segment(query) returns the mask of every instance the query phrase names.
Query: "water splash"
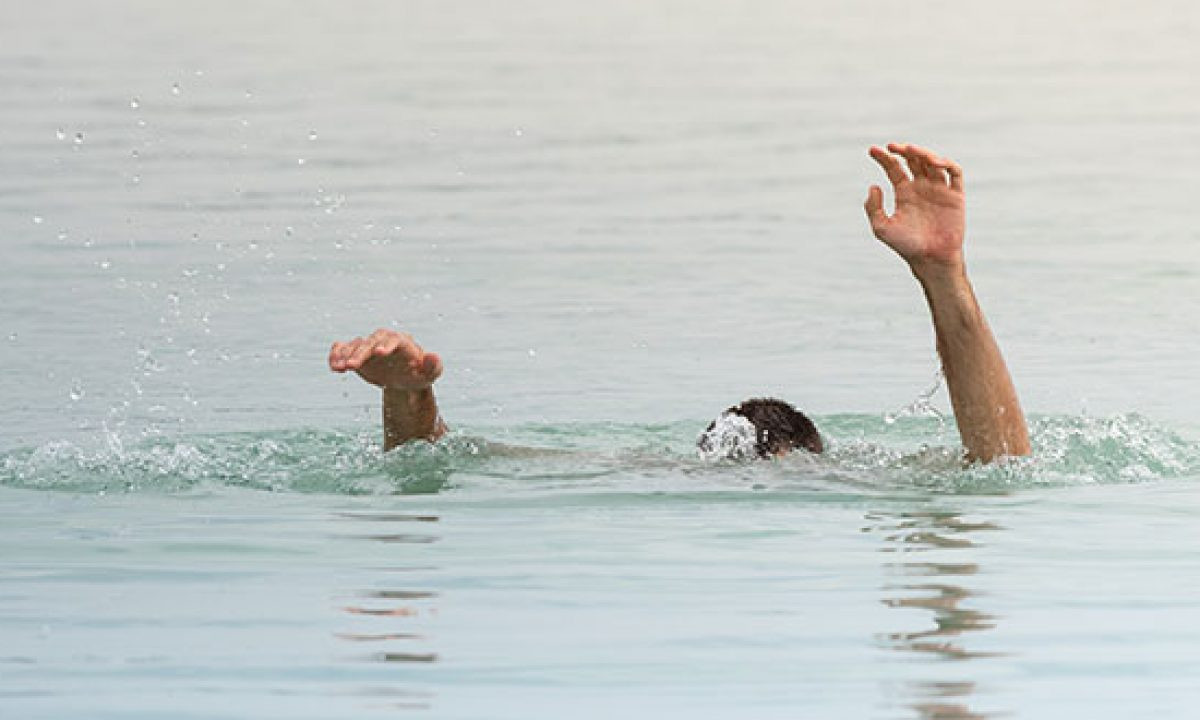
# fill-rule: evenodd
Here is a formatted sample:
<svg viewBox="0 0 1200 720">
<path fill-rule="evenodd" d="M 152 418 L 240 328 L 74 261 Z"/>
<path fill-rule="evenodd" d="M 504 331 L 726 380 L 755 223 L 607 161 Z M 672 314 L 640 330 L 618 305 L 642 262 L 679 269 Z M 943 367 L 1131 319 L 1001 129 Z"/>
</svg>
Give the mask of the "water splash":
<svg viewBox="0 0 1200 720">
<path fill-rule="evenodd" d="M 926 417 L 935 418 L 939 421 L 939 425 L 944 425 L 945 415 L 933 404 L 932 399 L 942 387 L 944 382 L 944 373 L 940 365 L 936 372 L 931 385 L 909 404 L 895 412 L 885 414 L 884 419 L 887 424 L 894 424 L 898 419 L 906 417 Z"/>
<path fill-rule="evenodd" d="M 90 443 L 53 442 L 0 454 L 0 486 L 80 492 L 186 492 L 218 487 L 246 487 L 265 491 L 345 494 L 562 492 L 689 493 L 721 491 L 794 493 L 831 492 L 866 497 L 886 493 L 1002 494 L 1038 488 L 1200 478 L 1200 445 L 1134 414 L 1103 418 L 1054 416 L 1035 419 L 1032 425 L 1034 456 L 986 465 L 966 465 L 955 438 L 937 438 L 937 420 L 908 417 L 889 424 L 877 416 L 842 415 L 817 420 L 830 444 L 823 456 L 797 452 L 781 459 L 710 462 L 693 444 L 696 422 L 649 425 L 607 423 L 494 427 L 477 435 L 454 433 L 438 444 L 413 443 L 384 454 L 373 431 L 351 433 L 309 430 L 172 437 L 162 434 L 126 439 L 107 427 Z M 721 438 L 740 438 L 752 448 L 753 436 L 732 429 Z"/>
</svg>

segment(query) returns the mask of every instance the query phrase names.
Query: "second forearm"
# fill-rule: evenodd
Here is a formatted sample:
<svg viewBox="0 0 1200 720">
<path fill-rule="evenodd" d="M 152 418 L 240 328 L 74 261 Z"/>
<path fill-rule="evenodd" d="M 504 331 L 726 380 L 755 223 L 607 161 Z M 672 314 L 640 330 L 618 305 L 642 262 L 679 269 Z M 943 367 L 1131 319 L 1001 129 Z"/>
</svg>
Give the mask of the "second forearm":
<svg viewBox="0 0 1200 720">
<path fill-rule="evenodd" d="M 441 418 L 433 389 L 409 390 L 384 388 L 383 396 L 384 449 L 389 450 L 409 440 L 420 439 L 435 441 L 445 434 L 447 429 Z"/>
<path fill-rule="evenodd" d="M 938 349 L 962 441 L 970 459 L 986 461 L 1005 455 L 1024 455 L 1030 452 L 1027 427 L 1017 394 L 1001 352 L 981 310 L 962 264 L 958 263 L 929 267 L 914 267 L 914 272 L 924 291 L 933 317 Z"/>
</svg>

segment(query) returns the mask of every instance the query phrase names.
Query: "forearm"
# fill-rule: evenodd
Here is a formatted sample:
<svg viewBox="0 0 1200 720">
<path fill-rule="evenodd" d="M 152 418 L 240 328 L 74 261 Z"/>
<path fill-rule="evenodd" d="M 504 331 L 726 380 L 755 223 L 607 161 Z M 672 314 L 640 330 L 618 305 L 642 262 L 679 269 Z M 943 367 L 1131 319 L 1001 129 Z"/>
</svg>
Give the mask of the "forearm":
<svg viewBox="0 0 1200 720">
<path fill-rule="evenodd" d="M 433 389 L 431 387 L 420 390 L 409 390 L 384 388 L 383 396 L 384 450 L 390 450 L 410 440 L 417 439 L 435 441 L 447 433 L 447 427 L 441 419 Z"/>
<path fill-rule="evenodd" d="M 922 287 L 932 314 L 937 346 L 961 438 L 969 459 L 987 461 L 1006 455 L 1028 455 L 1030 450 L 1027 426 L 1014 385 L 999 348 L 979 306 L 961 261 L 947 265 L 912 268 Z"/>
</svg>

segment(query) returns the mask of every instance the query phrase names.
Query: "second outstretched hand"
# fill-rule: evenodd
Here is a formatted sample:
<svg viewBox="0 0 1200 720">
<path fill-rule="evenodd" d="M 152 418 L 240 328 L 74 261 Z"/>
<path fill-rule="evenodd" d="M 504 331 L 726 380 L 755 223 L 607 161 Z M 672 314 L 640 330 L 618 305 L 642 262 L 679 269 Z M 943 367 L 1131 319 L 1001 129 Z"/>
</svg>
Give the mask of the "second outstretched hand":
<svg viewBox="0 0 1200 720">
<path fill-rule="evenodd" d="M 386 329 L 379 329 L 364 339 L 360 337 L 350 341 L 333 343 L 329 356 L 329 368 L 335 372 L 354 371 L 368 383 L 387 389 L 412 391 L 430 388 L 443 372 L 442 361 L 436 353 L 427 352 L 408 334 Z"/>
<path fill-rule="evenodd" d="M 443 371 L 442 361 L 436 353 L 427 352 L 408 334 L 386 329 L 379 329 L 366 338 L 356 338 L 348 342 L 335 342 L 331 348 L 328 361 L 331 371 L 342 373 L 354 371 L 367 382 L 383 389 L 384 449 L 389 450 L 411 440 L 435 441 L 448 431 L 441 418 L 432 387 Z"/>
</svg>

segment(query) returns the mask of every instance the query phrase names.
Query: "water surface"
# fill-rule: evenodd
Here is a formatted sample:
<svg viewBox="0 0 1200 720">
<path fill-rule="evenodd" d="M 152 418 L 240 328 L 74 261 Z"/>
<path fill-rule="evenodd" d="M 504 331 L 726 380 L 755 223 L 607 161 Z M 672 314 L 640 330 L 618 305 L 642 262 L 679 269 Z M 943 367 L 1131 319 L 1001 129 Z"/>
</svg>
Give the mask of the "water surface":
<svg viewBox="0 0 1200 720">
<path fill-rule="evenodd" d="M 564 717 L 1193 717 L 1200 660 L 1193 521 L 1198 498 L 1200 258 L 1194 211 L 1200 143 L 1194 3 L 917 3 L 517 2 L 214 2 L 201 5 L 55 0 L 0 7 L 0 361 L 0 714 L 31 718 Z M 928 393 L 937 365 L 923 301 L 903 266 L 868 236 L 859 204 L 877 175 L 864 149 L 892 139 L 929 143 L 968 169 L 970 271 L 1034 423 L 1035 457 L 999 468 L 962 467 L 943 390 Z M 406 328 L 448 360 L 439 398 L 456 434 L 445 445 L 380 453 L 376 393 L 322 368 L 328 344 L 380 326 Z M 745 465 L 703 463 L 692 452 L 696 434 L 718 410 L 751 395 L 781 395 L 814 414 L 832 446 L 828 456 Z"/>
</svg>

